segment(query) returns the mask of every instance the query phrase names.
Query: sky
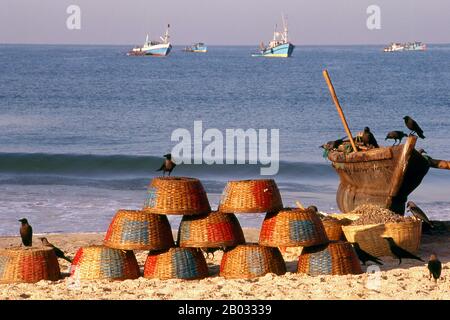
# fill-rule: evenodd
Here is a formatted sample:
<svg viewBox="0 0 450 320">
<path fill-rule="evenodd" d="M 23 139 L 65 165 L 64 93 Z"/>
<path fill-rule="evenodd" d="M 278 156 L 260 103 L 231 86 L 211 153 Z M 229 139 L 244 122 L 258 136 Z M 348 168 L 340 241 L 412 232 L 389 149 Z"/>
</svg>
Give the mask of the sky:
<svg viewBox="0 0 450 320">
<path fill-rule="evenodd" d="M 297 45 L 338 45 L 361 44 L 385 44 L 393 42 L 421 41 L 427 43 L 450 43 L 450 0 L 275 0 L 103 0 L 0 0 L 0 43 L 51 44 L 142 44 L 148 32 L 151 39 L 157 39 L 164 33 L 166 25 L 170 23 L 171 42 L 175 45 L 183 45 L 195 42 L 204 42 L 210 45 L 255 45 L 271 39 L 275 24 L 281 25 L 281 12 L 285 13 L 288 18 L 290 41 Z M 366 23 L 369 16 L 366 12 L 368 5 L 379 5 L 380 11 L 381 30 L 368 30 Z M 70 5 L 78 5 L 81 10 L 81 29 L 69 30 L 66 25 L 69 14 L 65 12 Z"/>
</svg>

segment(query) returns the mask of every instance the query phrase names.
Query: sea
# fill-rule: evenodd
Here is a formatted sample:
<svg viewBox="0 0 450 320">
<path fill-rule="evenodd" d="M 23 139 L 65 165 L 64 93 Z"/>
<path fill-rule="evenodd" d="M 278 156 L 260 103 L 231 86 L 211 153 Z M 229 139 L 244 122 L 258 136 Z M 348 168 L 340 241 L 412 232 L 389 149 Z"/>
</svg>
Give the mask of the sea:
<svg viewBox="0 0 450 320">
<path fill-rule="evenodd" d="M 210 46 L 207 54 L 186 53 L 176 45 L 168 57 L 128 57 L 129 46 L 15 45 L 2 44 L 0 48 L 0 235 L 17 235 L 20 219 L 26 216 L 37 233 L 82 232 L 104 232 L 118 209 L 138 209 L 143 206 L 149 181 L 162 173 L 156 171 L 161 165 L 163 158 L 177 143 L 171 139 L 173 131 L 181 128 L 193 133 L 195 121 L 202 121 L 203 130 L 216 129 L 225 134 L 227 129 L 279 129 L 279 166 L 277 175 L 261 176 L 261 164 L 179 164 L 171 175 L 196 177 L 202 181 L 213 209 L 217 207 L 222 192 L 228 180 L 260 178 L 273 178 L 279 186 L 285 206 L 294 206 L 297 199 L 304 205 L 315 205 L 323 212 L 339 212 L 335 199 L 339 178 L 319 147 L 322 143 L 346 136 L 322 74 L 323 69 L 328 70 L 350 127 L 354 135 L 368 125 L 381 145 L 393 144 L 384 139 L 387 132 L 394 130 L 407 131 L 402 117 L 409 114 L 423 128 L 426 139 L 419 140 L 417 148 L 424 148 L 433 158 L 450 160 L 450 45 L 429 45 L 426 52 L 382 53 L 383 46 L 297 46 L 290 59 L 272 59 L 252 57 L 257 48 L 250 46 Z M 433 220 L 450 220 L 450 171 L 431 169 L 422 183 L 410 196 Z M 239 214 L 242 227 L 260 227 L 264 214 Z M 180 216 L 170 216 L 171 227 L 176 228 L 180 221 Z"/>
</svg>

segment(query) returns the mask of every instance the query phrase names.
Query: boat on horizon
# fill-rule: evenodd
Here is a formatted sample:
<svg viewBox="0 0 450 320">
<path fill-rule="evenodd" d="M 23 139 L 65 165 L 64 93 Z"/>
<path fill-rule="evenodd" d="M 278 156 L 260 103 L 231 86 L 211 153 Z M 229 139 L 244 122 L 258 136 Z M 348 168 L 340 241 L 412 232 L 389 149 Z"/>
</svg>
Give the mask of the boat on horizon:
<svg viewBox="0 0 450 320">
<path fill-rule="evenodd" d="M 260 49 L 259 53 L 252 54 L 253 57 L 282 57 L 286 58 L 291 56 L 295 47 L 294 45 L 289 42 L 288 37 L 288 28 L 286 19 L 282 14 L 283 28 L 283 32 L 277 32 L 277 26 L 275 26 L 275 30 L 273 36 L 273 38 L 266 47 L 262 41 L 260 45 Z"/>
<path fill-rule="evenodd" d="M 149 40 L 149 37 L 147 33 L 145 44 L 142 46 L 137 46 L 127 53 L 128 56 L 167 56 L 171 52 L 172 46 L 169 40 L 170 39 L 169 32 L 170 24 L 168 24 L 166 31 L 164 35 L 160 37 L 161 41 Z"/>
<path fill-rule="evenodd" d="M 402 43 L 392 43 L 388 46 L 383 49 L 384 52 L 388 52 L 407 51 L 425 51 L 427 47 L 425 46 L 427 45 L 421 42 L 415 41 L 414 42 Z"/>
<path fill-rule="evenodd" d="M 200 43 L 196 43 L 190 46 L 185 47 L 185 48 L 182 50 L 186 52 L 201 53 L 206 53 L 207 51 L 207 47 L 204 43 L 198 42 Z"/>
</svg>

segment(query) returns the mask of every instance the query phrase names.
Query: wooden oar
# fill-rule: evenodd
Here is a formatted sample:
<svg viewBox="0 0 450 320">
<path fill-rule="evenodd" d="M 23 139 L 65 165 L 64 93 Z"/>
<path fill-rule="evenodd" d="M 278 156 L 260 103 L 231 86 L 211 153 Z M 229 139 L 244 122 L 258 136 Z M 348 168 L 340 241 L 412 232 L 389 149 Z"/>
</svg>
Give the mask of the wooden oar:
<svg viewBox="0 0 450 320">
<path fill-rule="evenodd" d="M 431 167 L 434 168 L 439 169 L 450 170 L 450 161 L 435 159 L 430 158 L 429 161 Z"/>
<path fill-rule="evenodd" d="M 301 201 L 296 201 L 296 205 L 301 209 L 305 209 L 304 206 L 299 202 Z"/>
<path fill-rule="evenodd" d="M 323 70 L 323 75 L 330 91 L 330 93 L 334 102 L 339 115 L 343 124 L 345 130 L 352 146 L 354 152 L 357 152 L 358 150 L 354 141 L 352 134 L 350 130 L 344 114 L 341 107 L 338 99 L 333 86 L 327 70 Z"/>
</svg>

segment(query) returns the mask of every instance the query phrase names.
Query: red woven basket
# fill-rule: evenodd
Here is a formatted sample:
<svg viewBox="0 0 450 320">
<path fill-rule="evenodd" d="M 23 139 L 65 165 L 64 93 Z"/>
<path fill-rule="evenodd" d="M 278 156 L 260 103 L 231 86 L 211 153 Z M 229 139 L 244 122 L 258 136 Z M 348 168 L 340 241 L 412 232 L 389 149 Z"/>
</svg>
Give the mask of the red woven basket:
<svg viewBox="0 0 450 320">
<path fill-rule="evenodd" d="M 235 246 L 239 244 L 245 243 L 245 240 L 243 232 L 238 220 L 234 214 L 226 214 L 216 211 L 206 215 L 183 216 L 178 233 L 178 242 L 181 247 L 188 247 L 211 248 Z"/>
<path fill-rule="evenodd" d="M 61 278 L 60 269 L 55 252 L 52 248 L 40 247 L 28 247 L 26 248 L 14 248 L 0 249 L 0 283 L 34 283 L 43 280 L 50 280 L 55 281 Z"/>
<path fill-rule="evenodd" d="M 328 243 L 328 239 L 322 222 L 318 215 L 314 212 L 306 209 L 290 208 L 286 208 L 278 212 L 267 213 L 261 228 L 259 242 L 262 245 L 276 247 L 284 247 L 313 246 Z"/>
<path fill-rule="evenodd" d="M 261 179 L 259 180 L 252 180 L 230 181 L 227 184 L 222 195 L 218 210 L 225 213 L 258 213 L 278 211 L 283 207 L 280 193 L 278 187 L 273 179 Z"/>
<path fill-rule="evenodd" d="M 198 179 L 185 177 L 157 177 L 152 180 L 147 191 L 147 197 L 144 204 L 144 209 L 148 212 L 157 214 L 180 215 L 192 215 L 209 213 L 211 210 L 206 193 L 201 183 Z"/>
</svg>

